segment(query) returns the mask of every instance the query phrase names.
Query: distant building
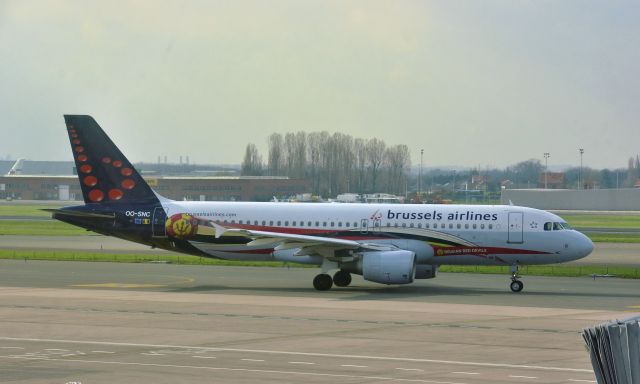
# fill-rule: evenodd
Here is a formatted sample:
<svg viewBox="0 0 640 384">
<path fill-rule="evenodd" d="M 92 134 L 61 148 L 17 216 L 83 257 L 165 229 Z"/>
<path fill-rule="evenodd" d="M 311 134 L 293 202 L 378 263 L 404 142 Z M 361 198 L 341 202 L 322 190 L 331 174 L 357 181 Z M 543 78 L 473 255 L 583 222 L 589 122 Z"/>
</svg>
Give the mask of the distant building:
<svg viewBox="0 0 640 384">
<path fill-rule="evenodd" d="M 279 199 L 306 193 L 311 190 L 311 182 L 303 179 L 290 179 L 286 177 L 153 177 L 143 176 L 152 188 L 165 197 L 176 200 L 217 201 L 268 201 L 275 197 Z M 77 176 L 27 175 L 13 175 L 9 176 L 0 176 L 0 198 L 31 200 L 82 200 L 82 194 Z"/>
<path fill-rule="evenodd" d="M 538 188 L 545 188 L 545 174 L 546 176 L 546 189 L 566 189 L 565 180 L 565 172 L 544 172 L 540 174 L 538 182 Z"/>
</svg>

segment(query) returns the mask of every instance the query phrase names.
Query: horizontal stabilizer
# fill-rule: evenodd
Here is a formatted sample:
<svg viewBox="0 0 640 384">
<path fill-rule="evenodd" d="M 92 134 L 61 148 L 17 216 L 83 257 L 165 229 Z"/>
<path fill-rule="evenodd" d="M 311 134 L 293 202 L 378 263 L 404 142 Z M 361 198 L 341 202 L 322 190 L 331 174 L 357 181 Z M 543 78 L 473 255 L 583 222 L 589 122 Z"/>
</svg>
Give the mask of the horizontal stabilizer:
<svg viewBox="0 0 640 384">
<path fill-rule="evenodd" d="M 87 212 L 82 212 L 69 210 L 55 209 L 40 209 L 43 211 L 50 212 L 56 214 L 68 216 L 81 217 L 89 218 L 106 219 L 115 219 L 115 214 L 103 214 Z"/>
</svg>

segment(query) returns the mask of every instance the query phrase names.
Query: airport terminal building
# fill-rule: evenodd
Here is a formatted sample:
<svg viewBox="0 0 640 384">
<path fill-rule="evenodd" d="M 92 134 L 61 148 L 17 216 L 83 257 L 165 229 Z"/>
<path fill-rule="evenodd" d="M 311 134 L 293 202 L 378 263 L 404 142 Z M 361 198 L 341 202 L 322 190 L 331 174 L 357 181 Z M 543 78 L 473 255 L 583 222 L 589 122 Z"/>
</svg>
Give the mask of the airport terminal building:
<svg viewBox="0 0 640 384">
<path fill-rule="evenodd" d="M 191 175 L 184 176 L 174 175 L 158 175 L 155 171 L 153 175 L 143 175 L 148 184 L 161 195 L 174 200 L 211 201 L 269 201 L 275 197 L 279 199 L 311 192 L 311 181 L 304 179 L 291 179 L 287 177 L 273 176 L 247 176 L 227 175 L 223 176 Z M 11 173 L 12 165 L 4 164 L 4 171 L 0 177 L 0 199 L 43 200 L 82 200 L 82 194 L 78 178 L 73 172 L 73 162 L 28 162 L 24 161 L 19 172 Z"/>
</svg>

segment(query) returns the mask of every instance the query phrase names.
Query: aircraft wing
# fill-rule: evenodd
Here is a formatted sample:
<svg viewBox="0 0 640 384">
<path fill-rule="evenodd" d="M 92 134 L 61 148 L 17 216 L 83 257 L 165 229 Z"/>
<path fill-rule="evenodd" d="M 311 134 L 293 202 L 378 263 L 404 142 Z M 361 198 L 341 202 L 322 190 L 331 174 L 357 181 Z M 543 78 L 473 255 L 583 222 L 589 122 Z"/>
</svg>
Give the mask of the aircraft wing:
<svg viewBox="0 0 640 384">
<path fill-rule="evenodd" d="M 379 251 L 393 250 L 398 249 L 392 245 L 359 242 L 352 240 L 324 237 L 254 230 L 234 228 L 226 228 L 212 221 L 208 222 L 215 228 L 215 237 L 218 238 L 222 236 L 240 236 L 247 237 L 252 240 L 246 246 L 257 246 L 277 244 L 274 248 L 277 251 L 291 249 L 299 249 L 296 253 L 297 256 L 318 254 L 325 257 L 332 258 L 336 258 L 336 251 L 343 250 L 350 251 L 360 250 Z"/>
</svg>

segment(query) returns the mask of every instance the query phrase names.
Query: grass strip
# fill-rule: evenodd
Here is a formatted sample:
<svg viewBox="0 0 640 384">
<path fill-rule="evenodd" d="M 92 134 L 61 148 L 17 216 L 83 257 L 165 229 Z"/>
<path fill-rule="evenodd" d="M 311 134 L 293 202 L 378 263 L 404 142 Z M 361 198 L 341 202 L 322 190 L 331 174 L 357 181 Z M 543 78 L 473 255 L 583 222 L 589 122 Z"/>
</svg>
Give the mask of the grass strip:
<svg viewBox="0 0 640 384">
<path fill-rule="evenodd" d="M 20 220 L 0 220 L 0 235 L 21 235 L 44 236 L 60 236 L 83 235 L 93 234 L 85 229 L 62 222 L 56 220 L 52 221 Z"/>
<path fill-rule="evenodd" d="M 640 234 L 620 234 L 598 233 L 588 233 L 584 234 L 591 239 L 595 243 L 640 243 Z"/>
<path fill-rule="evenodd" d="M 640 268 L 620 266 L 568 265 L 530 265 L 528 266 L 523 266 L 519 268 L 519 273 L 524 276 L 528 275 L 533 276 L 555 276 L 572 277 L 600 275 L 614 275 L 615 277 L 633 279 L 640 279 Z M 459 273 L 498 274 L 509 274 L 509 266 L 458 266 L 446 265 L 438 267 L 440 272 Z"/>
<path fill-rule="evenodd" d="M 0 217 L 7 216 L 12 216 L 37 217 L 51 217 L 51 212 L 42 211 L 42 209 L 56 209 L 62 207 L 62 205 L 52 205 L 44 204 L 40 205 L 36 204 L 32 205 L 22 205 L 0 204 Z"/>
<path fill-rule="evenodd" d="M 568 214 L 566 215 L 561 215 L 561 217 L 574 227 L 589 228 L 602 228 L 625 229 L 640 228 L 640 215 L 593 215 Z"/>
</svg>

